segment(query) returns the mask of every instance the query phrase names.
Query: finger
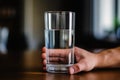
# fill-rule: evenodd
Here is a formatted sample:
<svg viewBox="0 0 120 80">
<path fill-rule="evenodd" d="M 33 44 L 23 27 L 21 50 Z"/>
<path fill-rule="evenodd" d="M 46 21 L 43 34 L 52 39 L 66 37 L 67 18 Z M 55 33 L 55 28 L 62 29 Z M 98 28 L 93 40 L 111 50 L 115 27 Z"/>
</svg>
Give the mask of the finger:
<svg viewBox="0 0 120 80">
<path fill-rule="evenodd" d="M 66 53 L 70 52 L 72 50 L 70 49 L 46 49 L 50 51 L 48 52 L 55 53 L 60 53 L 60 52 L 65 54 Z"/>
<path fill-rule="evenodd" d="M 46 66 L 44 66 L 43 69 L 44 70 L 46 71 Z"/>
<path fill-rule="evenodd" d="M 43 53 L 47 52 L 46 51 L 46 47 L 43 47 L 42 50 Z"/>
<path fill-rule="evenodd" d="M 43 70 L 47 71 L 46 70 L 46 60 L 43 60 Z"/>
<path fill-rule="evenodd" d="M 60 53 L 49 53 L 49 57 L 59 57 L 63 58 L 68 56 L 68 54 Z"/>
<path fill-rule="evenodd" d="M 50 64 L 52 62 L 63 63 L 64 63 L 64 64 L 68 62 L 68 59 L 66 58 L 61 57 L 63 58 L 60 57 L 50 57 L 49 60 Z"/>
<path fill-rule="evenodd" d="M 46 60 L 43 60 L 43 65 L 46 66 Z"/>
<path fill-rule="evenodd" d="M 57 61 L 67 62 L 68 58 L 67 56 L 65 57 L 57 56 L 59 57 L 55 56 L 53 57 L 49 56 L 49 61 L 52 62 L 59 62 Z M 45 60 L 43 60 L 43 61 L 46 65 L 46 62 L 44 61 L 46 61 L 46 53 L 42 53 L 42 59 L 44 59 L 45 59 Z"/>
<path fill-rule="evenodd" d="M 85 71 L 86 67 L 86 66 L 85 62 L 81 61 L 81 62 L 75 64 L 69 68 L 69 72 L 70 74 L 74 74 L 82 71 Z"/>
<path fill-rule="evenodd" d="M 42 59 L 46 59 L 46 53 L 42 53 L 42 56 L 41 54 Z"/>
<path fill-rule="evenodd" d="M 71 53 L 71 49 L 47 49 L 47 51 L 49 54 L 49 56 L 54 57 L 54 56 L 57 57 L 57 56 L 60 57 L 64 57 Z"/>
</svg>

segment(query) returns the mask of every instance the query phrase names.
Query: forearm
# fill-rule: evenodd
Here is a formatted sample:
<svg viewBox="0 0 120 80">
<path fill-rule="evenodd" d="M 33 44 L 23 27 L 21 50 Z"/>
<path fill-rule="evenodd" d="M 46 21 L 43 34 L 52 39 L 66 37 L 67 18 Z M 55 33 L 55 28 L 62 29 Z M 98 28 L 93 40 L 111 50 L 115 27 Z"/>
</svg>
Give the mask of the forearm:
<svg viewBox="0 0 120 80">
<path fill-rule="evenodd" d="M 105 50 L 101 52 L 100 51 L 97 55 L 97 62 L 95 67 L 98 68 L 120 68 L 120 47 L 117 48 Z"/>
</svg>

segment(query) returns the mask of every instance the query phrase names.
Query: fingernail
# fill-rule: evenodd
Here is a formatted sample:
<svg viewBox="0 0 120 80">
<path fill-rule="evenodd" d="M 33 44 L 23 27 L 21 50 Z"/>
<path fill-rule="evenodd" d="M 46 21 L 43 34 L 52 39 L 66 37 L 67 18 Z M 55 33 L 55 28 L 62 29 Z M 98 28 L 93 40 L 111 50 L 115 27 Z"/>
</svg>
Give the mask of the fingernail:
<svg viewBox="0 0 120 80">
<path fill-rule="evenodd" d="M 71 66 L 70 69 L 70 74 L 74 74 L 74 70 Z"/>
</svg>

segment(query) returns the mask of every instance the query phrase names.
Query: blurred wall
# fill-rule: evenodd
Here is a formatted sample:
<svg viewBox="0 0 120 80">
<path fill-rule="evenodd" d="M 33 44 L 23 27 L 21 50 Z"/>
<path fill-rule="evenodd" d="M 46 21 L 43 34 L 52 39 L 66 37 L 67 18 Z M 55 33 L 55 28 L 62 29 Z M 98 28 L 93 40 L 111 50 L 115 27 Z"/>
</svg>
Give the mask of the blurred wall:
<svg viewBox="0 0 120 80">
<path fill-rule="evenodd" d="M 38 47 L 42 47 L 44 44 L 44 12 L 50 10 L 58 10 L 61 5 L 61 4 L 60 0 L 51 0 L 53 1 L 47 0 L 24 0 L 24 29 L 25 35 L 27 39 L 28 47 L 28 49 L 33 50 L 37 49 Z"/>
</svg>

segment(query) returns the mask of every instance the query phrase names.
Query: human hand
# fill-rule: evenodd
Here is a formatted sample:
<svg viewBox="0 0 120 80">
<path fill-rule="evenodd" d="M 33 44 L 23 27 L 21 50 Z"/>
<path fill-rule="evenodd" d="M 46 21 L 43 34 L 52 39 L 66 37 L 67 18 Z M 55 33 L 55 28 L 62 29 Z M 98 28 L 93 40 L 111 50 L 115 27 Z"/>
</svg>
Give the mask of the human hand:
<svg viewBox="0 0 120 80">
<path fill-rule="evenodd" d="M 95 68 L 95 67 L 97 63 L 97 55 L 83 49 L 76 47 L 74 47 L 74 53 L 77 64 L 76 62 L 73 66 L 69 67 L 69 72 L 70 74 L 74 74 L 82 71 L 89 71 Z M 43 65 L 44 65 L 43 69 L 46 70 L 46 52 L 45 54 L 46 49 L 47 48 L 43 47 L 42 52 Z M 63 53 L 67 52 L 64 50 L 65 51 L 61 50 Z M 60 56 L 64 56 L 64 54 L 63 54 Z M 60 50 L 58 51 L 56 52 L 60 52 Z M 54 56 L 53 54 L 52 56 Z M 62 60 L 64 60 L 63 58 Z"/>
</svg>

